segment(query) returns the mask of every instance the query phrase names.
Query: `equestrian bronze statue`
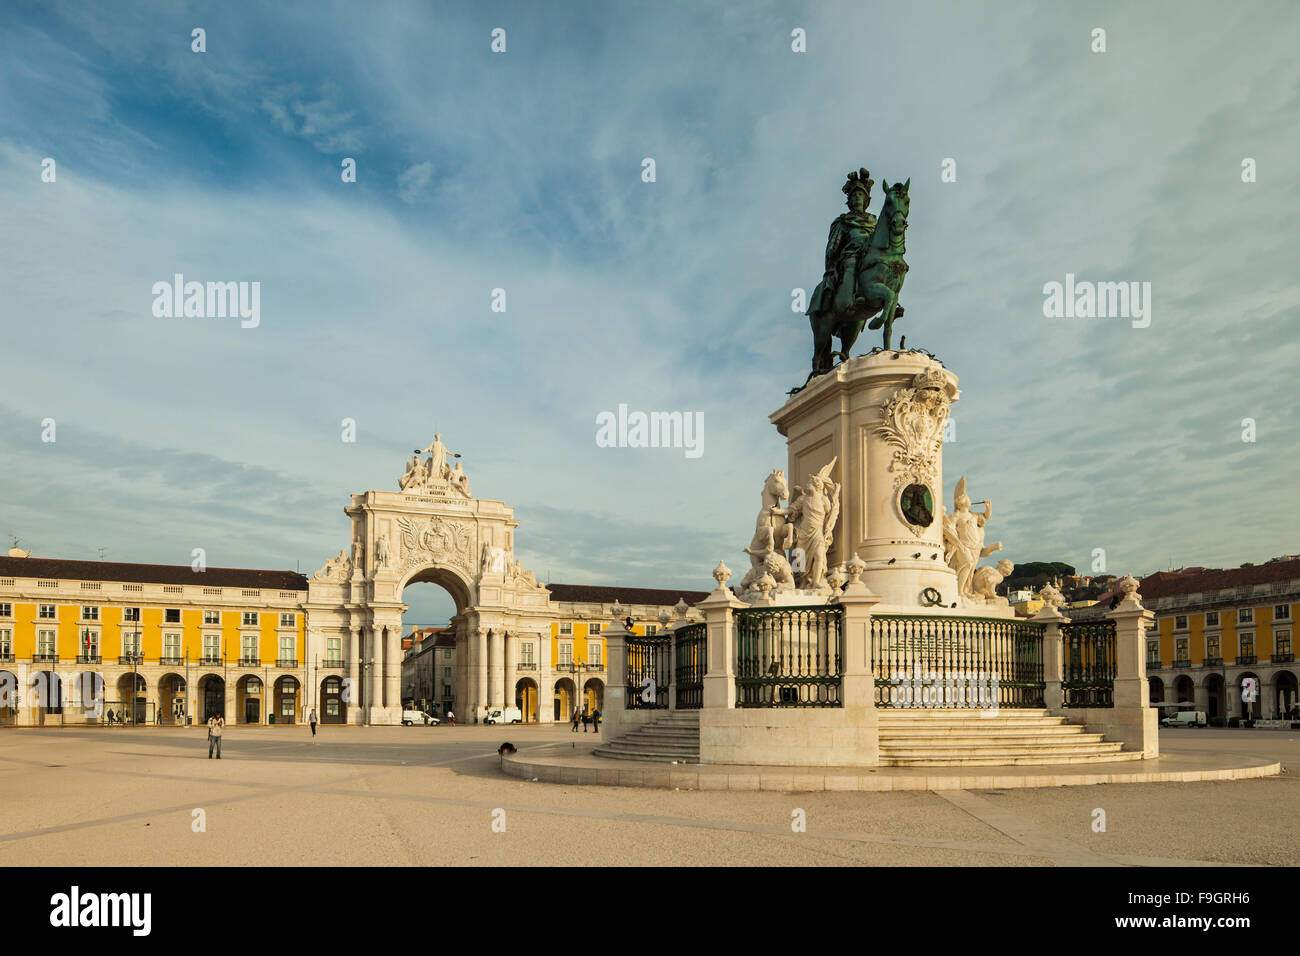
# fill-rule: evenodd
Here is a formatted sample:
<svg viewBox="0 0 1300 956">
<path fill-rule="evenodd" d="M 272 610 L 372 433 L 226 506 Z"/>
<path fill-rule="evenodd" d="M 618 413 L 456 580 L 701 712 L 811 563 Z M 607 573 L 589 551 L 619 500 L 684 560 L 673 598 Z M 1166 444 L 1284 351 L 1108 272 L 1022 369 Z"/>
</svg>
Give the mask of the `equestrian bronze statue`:
<svg viewBox="0 0 1300 956">
<path fill-rule="evenodd" d="M 824 276 L 812 294 L 808 313 L 814 336 L 814 352 L 811 377 L 831 371 L 835 354 L 845 362 L 864 325 L 872 330 L 883 329 L 883 349 L 889 351 L 894 321 L 904 314 L 898 298 L 908 267 L 904 259 L 910 183 L 883 184 L 885 198 L 879 221 L 867 211 L 874 182 L 865 168 L 849 175 L 842 190 L 847 196 L 848 212 L 840 215 L 832 224 L 826 250 Z M 840 351 L 832 353 L 832 338 L 840 339 Z"/>
</svg>

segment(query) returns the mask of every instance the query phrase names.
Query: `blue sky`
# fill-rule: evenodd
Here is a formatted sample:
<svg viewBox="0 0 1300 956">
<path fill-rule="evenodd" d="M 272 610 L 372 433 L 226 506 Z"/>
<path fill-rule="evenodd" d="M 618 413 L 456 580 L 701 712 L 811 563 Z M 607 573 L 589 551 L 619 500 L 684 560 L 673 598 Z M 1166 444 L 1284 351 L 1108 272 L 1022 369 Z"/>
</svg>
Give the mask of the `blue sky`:
<svg viewBox="0 0 1300 956">
<path fill-rule="evenodd" d="M 815 286 L 845 172 L 867 165 L 876 181 L 912 178 L 908 277 L 899 332 L 938 355 L 961 379 L 956 439 L 945 451 L 946 500 L 959 475 L 997 511 L 989 532 L 1012 560 L 1065 560 L 1085 570 L 1104 547 L 1109 571 L 1141 573 L 1174 564 L 1232 565 L 1297 551 L 1299 298 L 1295 277 L 1300 141 L 1300 14 L 1292 4 L 905 4 L 6 4 L 0 12 L 0 309 L 4 347 L 0 434 L 5 526 L 42 556 L 182 563 L 203 546 L 212 565 L 314 569 L 346 543 L 348 493 L 395 486 L 405 456 L 439 432 L 464 461 L 476 494 L 516 506 L 519 556 L 545 580 L 704 588 L 717 559 L 742 560 L 764 474 L 785 464 L 784 443 L 766 418 L 804 378 L 812 348 L 805 318 L 790 311 L 791 289 Z M 261 282 L 262 323 L 153 317 L 151 286 L 180 272 L 192 279 Z M 1084 279 L 1152 282 L 1153 321 L 1044 318 L 1042 286 L 1069 273 Z M 618 407 L 704 412 L 705 452 L 597 447 L 594 418 Z M 358 421 L 358 441 L 340 441 L 341 419 Z M 343 158 L 357 160 L 357 183 L 340 182 Z M 42 158 L 57 160 L 57 182 L 41 182 Z M 1244 157 L 1257 161 L 1258 182 L 1240 181 Z M 492 289 L 506 289 L 507 312 L 490 311 Z M 191 52 L 193 27 L 206 29 L 207 52 Z M 657 182 L 641 182 L 642 158 L 655 158 Z M 791 52 L 793 28 L 807 31 L 807 53 Z M 57 421 L 57 442 L 40 441 L 42 419 Z M 495 27 L 506 29 L 506 53 L 489 51 Z M 1242 418 L 1256 420 L 1257 441 L 1241 442 Z M 1106 29 L 1107 52 L 1090 51 L 1095 27 Z M 957 182 L 939 180 L 947 157 L 957 160 Z"/>
</svg>

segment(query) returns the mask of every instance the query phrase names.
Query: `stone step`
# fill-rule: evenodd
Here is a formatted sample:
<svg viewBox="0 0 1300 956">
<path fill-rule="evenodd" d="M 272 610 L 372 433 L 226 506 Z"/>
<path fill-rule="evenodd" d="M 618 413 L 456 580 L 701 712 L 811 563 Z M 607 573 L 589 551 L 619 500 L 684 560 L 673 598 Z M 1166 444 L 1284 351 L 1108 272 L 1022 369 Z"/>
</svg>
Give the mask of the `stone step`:
<svg viewBox="0 0 1300 956">
<path fill-rule="evenodd" d="M 954 737 L 966 738 L 981 737 L 1025 737 L 1048 739 L 1071 738 L 1087 731 L 1083 725 L 1054 725 L 1046 727 L 983 727 L 967 725 L 953 728 L 923 728 L 911 727 L 903 728 L 885 727 L 880 730 L 880 739 L 946 739 Z"/>
<path fill-rule="evenodd" d="M 1084 733 L 1048 736 L 1035 734 L 1014 733 L 986 735 L 964 734 L 951 734 L 931 736 L 896 735 L 880 736 L 880 749 L 913 748 L 945 748 L 995 746 L 1072 746 L 1078 743 L 1103 743 L 1103 733 Z"/>
<path fill-rule="evenodd" d="M 1058 756 L 1091 756 L 1121 752 L 1122 744 L 1114 741 L 1067 747 L 1037 747 L 1032 745 L 995 747 L 989 746 L 920 749 L 910 748 L 881 748 L 881 757 L 890 759 L 931 758 L 952 759 L 966 757 L 1007 759 L 1017 757 Z"/>
<path fill-rule="evenodd" d="M 699 753 L 687 754 L 671 753 L 654 750 L 640 750 L 634 749 L 618 750 L 603 746 L 594 749 L 592 753 L 605 758 L 666 763 L 691 764 L 699 764 Z"/>
<path fill-rule="evenodd" d="M 1043 708 L 944 708 L 902 707 L 883 707 L 876 710 L 883 718 L 908 716 L 924 719 L 938 719 L 948 717 L 960 717 L 979 718 L 983 715 L 994 714 L 1009 717 L 1041 718 L 1046 717 L 1056 718 L 1060 716 L 1051 714 Z"/>
<path fill-rule="evenodd" d="M 1046 715 L 1034 716 L 987 711 L 983 715 L 946 713 L 927 717 L 911 714 L 880 714 L 880 725 L 912 724 L 919 726 L 942 726 L 979 723 L 987 725 L 1010 724 L 1033 726 L 1044 726 L 1068 723 L 1067 717 Z"/>
<path fill-rule="evenodd" d="M 1108 754 L 1028 755 L 1002 756 L 998 757 L 959 755 L 946 758 L 929 756 L 922 758 L 881 757 L 881 766 L 892 767 L 986 767 L 1063 764 L 1106 764 L 1118 761 L 1139 760 L 1143 755 L 1139 752 L 1117 751 Z"/>
<path fill-rule="evenodd" d="M 601 744 L 602 748 L 613 750 L 643 750 L 667 753 L 699 754 L 699 744 L 663 744 L 651 741 L 638 741 L 621 738 L 606 744 Z"/>
</svg>

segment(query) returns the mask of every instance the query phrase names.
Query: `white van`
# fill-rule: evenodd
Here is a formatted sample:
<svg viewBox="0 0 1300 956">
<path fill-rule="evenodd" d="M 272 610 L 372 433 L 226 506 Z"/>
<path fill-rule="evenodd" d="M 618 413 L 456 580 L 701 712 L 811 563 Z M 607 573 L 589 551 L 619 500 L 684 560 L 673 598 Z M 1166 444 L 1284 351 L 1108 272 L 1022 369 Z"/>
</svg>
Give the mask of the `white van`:
<svg viewBox="0 0 1300 956">
<path fill-rule="evenodd" d="M 515 707 L 491 708 L 487 710 L 484 719 L 484 724 L 501 724 L 505 723 L 518 724 L 522 722 L 522 713 L 520 709 Z"/>
<path fill-rule="evenodd" d="M 408 709 L 403 709 L 401 723 L 405 726 L 409 726 L 417 724 L 432 725 L 437 725 L 439 722 L 437 718 L 427 713 L 420 710 Z"/>
<path fill-rule="evenodd" d="M 1160 722 L 1162 726 L 1173 727 L 1206 727 L 1208 722 L 1205 712 L 1193 711 L 1180 711 L 1163 718 Z"/>
</svg>

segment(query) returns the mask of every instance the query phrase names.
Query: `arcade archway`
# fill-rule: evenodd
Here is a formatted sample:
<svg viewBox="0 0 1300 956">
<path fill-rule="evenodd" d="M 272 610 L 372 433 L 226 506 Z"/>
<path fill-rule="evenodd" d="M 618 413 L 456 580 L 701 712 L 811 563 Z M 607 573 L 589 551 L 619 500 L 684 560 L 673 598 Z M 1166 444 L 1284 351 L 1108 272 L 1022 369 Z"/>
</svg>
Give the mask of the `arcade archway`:
<svg viewBox="0 0 1300 956">
<path fill-rule="evenodd" d="M 203 704 L 198 716 L 199 721 L 205 723 L 211 718 L 217 716 L 225 717 L 225 682 L 223 678 L 213 673 L 200 678 L 198 685 L 199 699 Z"/>
<path fill-rule="evenodd" d="M 539 721 L 538 704 L 538 690 L 536 681 L 531 678 L 524 678 L 517 681 L 515 691 L 515 706 L 519 708 L 523 716 L 523 721 L 527 723 Z"/>
<path fill-rule="evenodd" d="M 319 712 L 320 722 L 324 724 L 343 724 L 347 722 L 347 704 L 344 698 L 343 679 L 336 675 L 330 675 L 321 681 L 320 690 L 321 707 Z"/>
</svg>

